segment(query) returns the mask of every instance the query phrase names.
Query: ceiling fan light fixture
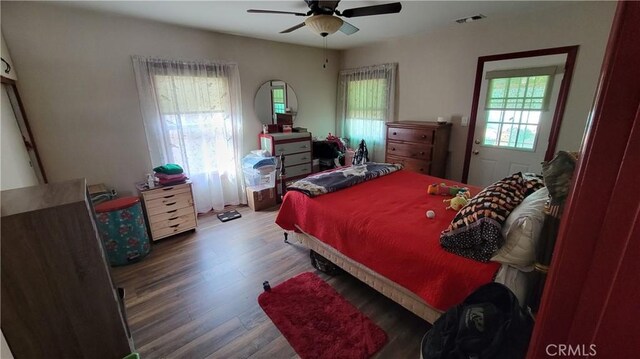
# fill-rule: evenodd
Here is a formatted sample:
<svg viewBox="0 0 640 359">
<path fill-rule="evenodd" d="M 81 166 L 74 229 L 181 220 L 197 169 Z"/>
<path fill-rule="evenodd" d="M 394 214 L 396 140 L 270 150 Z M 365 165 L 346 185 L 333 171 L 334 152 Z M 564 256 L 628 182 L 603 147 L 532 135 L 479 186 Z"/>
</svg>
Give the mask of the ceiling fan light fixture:
<svg viewBox="0 0 640 359">
<path fill-rule="evenodd" d="M 306 26 L 316 33 L 323 37 L 336 32 L 340 29 L 343 24 L 343 20 L 337 17 L 330 15 L 314 15 L 307 18 L 304 22 Z"/>
</svg>

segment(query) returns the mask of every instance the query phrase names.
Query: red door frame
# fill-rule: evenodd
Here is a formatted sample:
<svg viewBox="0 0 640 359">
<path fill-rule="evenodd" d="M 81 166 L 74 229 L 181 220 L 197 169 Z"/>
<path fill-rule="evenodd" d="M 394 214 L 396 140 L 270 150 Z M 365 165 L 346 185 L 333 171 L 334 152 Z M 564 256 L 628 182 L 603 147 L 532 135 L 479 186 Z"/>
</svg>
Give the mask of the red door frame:
<svg viewBox="0 0 640 359">
<path fill-rule="evenodd" d="M 480 91 L 485 62 L 486 62 L 551 55 L 562 54 L 567 54 L 565 65 L 565 71 L 559 92 L 554 115 L 552 121 L 550 134 L 544 159 L 547 161 L 553 158 L 568 96 L 578 50 L 579 46 L 572 46 L 560 47 L 501 54 L 484 56 L 478 58 L 472 105 L 469 121 L 465 156 L 462 177 L 462 182 L 467 183 L 469 171 L 478 108 Z"/>
<path fill-rule="evenodd" d="M 622 1 L 618 5 L 606 52 L 591 119 L 562 221 L 555 250 L 527 358 L 544 358 L 558 353 L 558 344 L 583 346 L 588 354 L 592 343 L 599 358 L 625 358 L 638 357 L 638 334 L 640 330 L 640 283 L 640 192 L 636 186 L 640 181 L 640 68 L 640 2 Z"/>
</svg>

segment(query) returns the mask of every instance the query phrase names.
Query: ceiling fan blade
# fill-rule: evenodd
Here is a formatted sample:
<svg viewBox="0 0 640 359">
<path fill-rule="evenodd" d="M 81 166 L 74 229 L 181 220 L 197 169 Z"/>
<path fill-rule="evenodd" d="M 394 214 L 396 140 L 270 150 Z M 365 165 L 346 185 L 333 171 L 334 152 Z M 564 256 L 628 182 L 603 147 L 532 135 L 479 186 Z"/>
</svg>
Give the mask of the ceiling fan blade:
<svg viewBox="0 0 640 359">
<path fill-rule="evenodd" d="M 345 21 L 343 21 L 343 24 L 339 30 L 345 34 L 347 35 L 351 35 L 359 31 L 359 29 L 353 25 Z"/>
<path fill-rule="evenodd" d="M 246 11 L 249 13 L 257 13 L 276 14 L 292 14 L 298 16 L 307 16 L 307 14 L 306 13 L 294 12 L 284 11 L 266 10 L 250 9 Z"/>
<path fill-rule="evenodd" d="M 398 13 L 401 11 L 402 7 L 401 3 L 397 2 L 393 3 L 378 5 L 363 7 L 348 9 L 342 11 L 341 15 L 348 18 L 375 15 L 387 14 L 394 13 Z"/>
<path fill-rule="evenodd" d="M 305 25 L 305 23 L 303 22 L 299 24 L 287 29 L 280 32 L 281 34 L 284 33 L 289 33 L 300 28 L 304 27 Z"/>
</svg>

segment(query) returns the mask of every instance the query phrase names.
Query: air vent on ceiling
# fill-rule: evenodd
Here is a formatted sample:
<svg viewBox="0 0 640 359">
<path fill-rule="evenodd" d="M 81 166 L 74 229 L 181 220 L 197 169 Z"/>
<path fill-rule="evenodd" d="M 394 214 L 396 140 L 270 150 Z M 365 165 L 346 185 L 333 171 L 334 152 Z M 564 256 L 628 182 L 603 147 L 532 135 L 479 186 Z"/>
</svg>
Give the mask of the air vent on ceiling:
<svg viewBox="0 0 640 359">
<path fill-rule="evenodd" d="M 486 16 L 482 14 L 478 14 L 476 15 L 463 18 L 462 18 L 455 20 L 456 22 L 461 24 L 476 21 L 481 19 L 486 18 Z"/>
</svg>

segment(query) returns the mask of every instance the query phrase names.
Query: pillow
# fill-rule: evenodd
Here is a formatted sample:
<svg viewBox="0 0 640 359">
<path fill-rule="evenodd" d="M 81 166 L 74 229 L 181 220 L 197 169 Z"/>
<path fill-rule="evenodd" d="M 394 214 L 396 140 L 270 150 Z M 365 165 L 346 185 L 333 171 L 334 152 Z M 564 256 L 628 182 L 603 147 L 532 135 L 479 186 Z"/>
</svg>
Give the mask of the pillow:
<svg viewBox="0 0 640 359">
<path fill-rule="evenodd" d="M 523 176 L 525 183 L 524 196 L 527 197 L 541 188 L 545 187 L 543 176 L 538 174 L 532 173 L 524 173 Z"/>
<path fill-rule="evenodd" d="M 513 209 L 524 200 L 527 188 L 527 182 L 522 174 L 518 172 L 487 187 L 470 200 L 457 214 L 448 228 L 440 234 L 440 244 L 447 251 L 469 258 L 484 262 L 489 261 L 495 252 L 503 245 L 504 241 L 501 232 L 502 226 Z"/>
<path fill-rule="evenodd" d="M 531 271 L 536 258 L 536 248 L 541 232 L 545 217 L 544 209 L 545 205 L 549 198 L 549 192 L 546 187 L 538 190 L 523 200 L 510 214 L 503 226 L 502 235 L 506 240 L 504 244 L 490 260 L 511 265 L 523 271 Z"/>
</svg>

